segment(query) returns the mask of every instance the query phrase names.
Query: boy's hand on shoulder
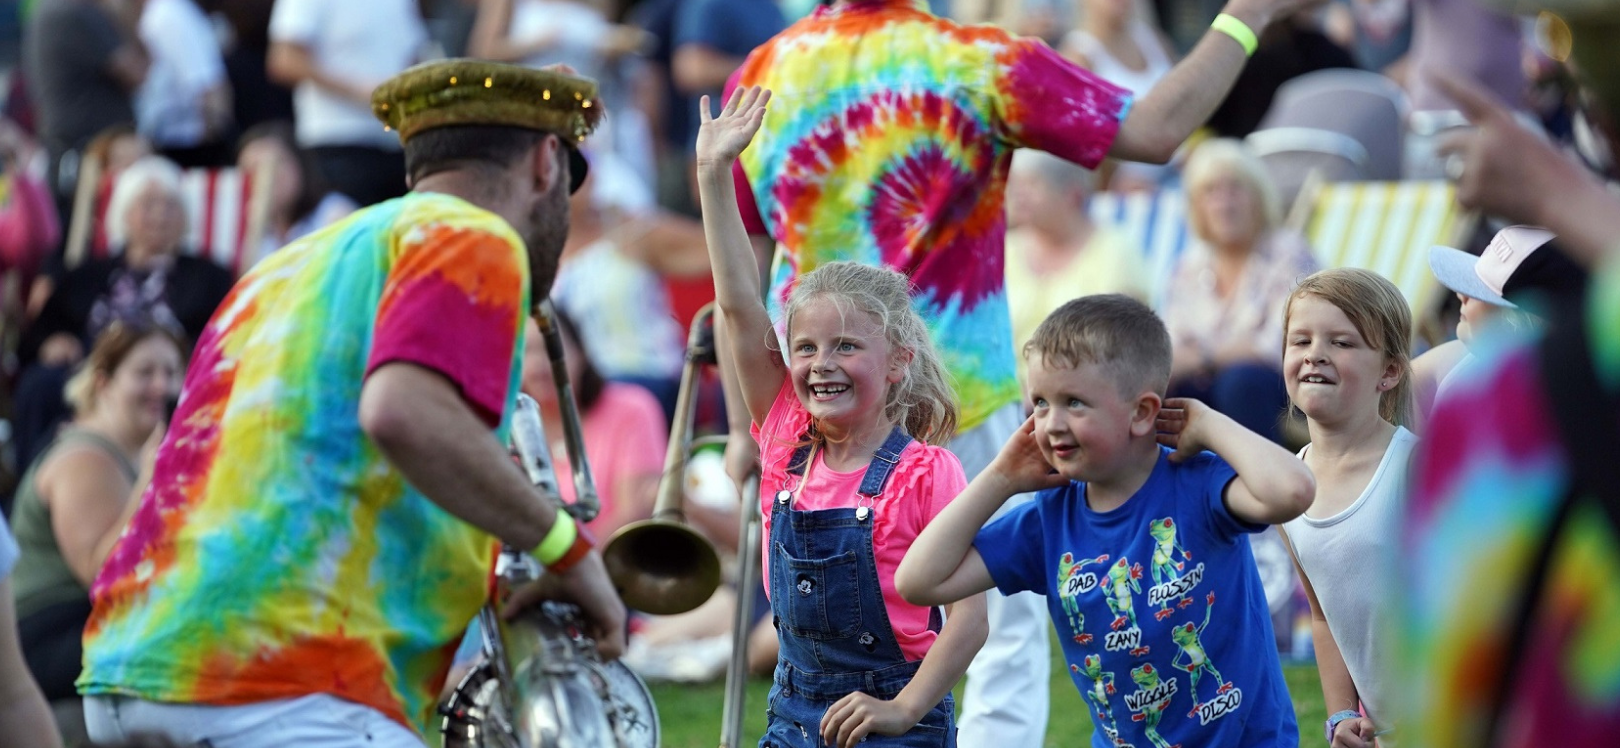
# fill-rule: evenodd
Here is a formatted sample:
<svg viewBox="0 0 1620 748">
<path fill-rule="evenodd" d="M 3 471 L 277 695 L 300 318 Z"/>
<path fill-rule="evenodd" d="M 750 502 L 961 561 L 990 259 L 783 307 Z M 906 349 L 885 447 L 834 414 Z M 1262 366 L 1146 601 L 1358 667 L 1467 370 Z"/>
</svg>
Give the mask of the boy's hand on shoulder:
<svg viewBox="0 0 1620 748">
<path fill-rule="evenodd" d="M 1063 486 L 1071 482 L 1068 478 L 1056 472 L 1041 451 L 1035 432 L 1034 416 L 1030 416 L 1010 438 L 986 471 L 998 476 L 1004 484 L 1009 496 Z"/>
<path fill-rule="evenodd" d="M 820 728 L 822 740 L 837 748 L 853 748 L 867 736 L 873 734 L 895 736 L 903 735 L 918 723 L 920 716 L 912 713 L 897 700 L 883 700 L 861 692 L 854 692 L 841 699 L 828 709 L 823 718 Z"/>
<path fill-rule="evenodd" d="M 712 116 L 709 96 L 700 98 L 700 128 L 696 142 L 696 162 L 699 168 L 730 168 L 750 142 L 761 126 L 771 95 L 770 91 L 757 86 L 736 89 L 722 108 L 719 116 Z"/>
<path fill-rule="evenodd" d="M 1169 458 L 1174 462 L 1181 462 L 1194 456 L 1207 448 L 1208 441 L 1205 432 L 1208 422 L 1222 416 L 1200 400 L 1188 398 L 1171 398 L 1164 401 L 1156 420 L 1157 442 L 1176 450 Z"/>
</svg>

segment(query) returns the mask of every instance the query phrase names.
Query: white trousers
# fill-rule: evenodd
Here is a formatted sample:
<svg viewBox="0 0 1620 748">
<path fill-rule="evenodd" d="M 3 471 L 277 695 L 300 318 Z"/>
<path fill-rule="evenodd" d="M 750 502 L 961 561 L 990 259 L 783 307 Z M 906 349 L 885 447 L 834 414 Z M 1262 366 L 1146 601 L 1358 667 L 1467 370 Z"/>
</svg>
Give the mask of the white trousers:
<svg viewBox="0 0 1620 748">
<path fill-rule="evenodd" d="M 412 731 L 374 709 L 326 694 L 313 695 L 233 706 L 156 702 L 121 696 L 88 696 L 83 700 L 89 737 L 96 743 L 122 741 L 139 734 L 158 734 L 189 748 L 285 748 L 425 748 L 421 739 Z"/>
<path fill-rule="evenodd" d="M 1050 646 L 1045 598 L 1027 591 L 1009 597 L 992 588 L 986 595 L 989 626 L 989 638 L 968 668 L 957 742 L 963 746 L 995 746 L 999 748 L 1039 748 L 1044 745 L 1049 710 Z M 984 423 L 957 436 L 946 446 L 958 457 L 969 481 L 987 467 L 1024 420 L 1022 404 L 1013 403 L 993 413 Z M 995 518 L 1034 497 L 1030 493 L 1013 497 L 996 513 Z"/>
</svg>

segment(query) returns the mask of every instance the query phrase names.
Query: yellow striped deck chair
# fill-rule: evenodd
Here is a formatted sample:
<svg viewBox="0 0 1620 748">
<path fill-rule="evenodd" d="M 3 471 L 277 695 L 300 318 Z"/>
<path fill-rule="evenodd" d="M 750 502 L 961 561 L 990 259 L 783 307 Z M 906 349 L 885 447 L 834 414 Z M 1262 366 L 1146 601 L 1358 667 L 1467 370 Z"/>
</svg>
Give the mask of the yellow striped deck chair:
<svg viewBox="0 0 1620 748">
<path fill-rule="evenodd" d="M 1177 261 L 1190 242 L 1186 213 L 1186 197 L 1180 189 L 1163 189 L 1155 191 L 1124 194 L 1109 192 L 1098 192 L 1091 197 L 1087 207 L 1088 214 L 1095 223 L 1120 230 L 1133 245 L 1142 249 L 1150 283 L 1150 306 L 1160 309 Z"/>
<path fill-rule="evenodd" d="M 1429 181 L 1320 183 L 1314 190 L 1303 191 L 1300 200 L 1309 200 L 1304 217 L 1305 233 L 1316 256 L 1324 268 L 1353 267 L 1375 271 L 1392 281 L 1405 295 L 1414 312 L 1414 319 L 1422 319 L 1432 307 L 1440 288 L 1428 266 L 1429 247 L 1438 244 L 1454 246 L 1453 237 L 1471 224 L 1456 207 L 1453 184 L 1443 180 Z"/>
</svg>

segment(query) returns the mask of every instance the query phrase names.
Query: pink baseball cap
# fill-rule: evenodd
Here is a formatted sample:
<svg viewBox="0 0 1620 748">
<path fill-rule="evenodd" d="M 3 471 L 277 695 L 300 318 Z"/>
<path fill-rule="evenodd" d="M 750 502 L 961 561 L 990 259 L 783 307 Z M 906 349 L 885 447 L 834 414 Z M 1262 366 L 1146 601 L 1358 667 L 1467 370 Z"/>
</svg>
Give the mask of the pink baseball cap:
<svg viewBox="0 0 1620 748">
<path fill-rule="evenodd" d="M 1520 286 L 1535 285 L 1524 283 L 1532 267 L 1545 264 L 1537 262 L 1527 263 L 1539 249 L 1555 238 L 1555 234 L 1538 227 L 1517 225 L 1505 228 L 1498 232 L 1479 257 L 1451 247 L 1435 246 L 1430 248 L 1430 266 L 1436 278 L 1450 290 L 1496 306 L 1517 308 L 1516 304 L 1506 299 L 1505 294 Z"/>
</svg>

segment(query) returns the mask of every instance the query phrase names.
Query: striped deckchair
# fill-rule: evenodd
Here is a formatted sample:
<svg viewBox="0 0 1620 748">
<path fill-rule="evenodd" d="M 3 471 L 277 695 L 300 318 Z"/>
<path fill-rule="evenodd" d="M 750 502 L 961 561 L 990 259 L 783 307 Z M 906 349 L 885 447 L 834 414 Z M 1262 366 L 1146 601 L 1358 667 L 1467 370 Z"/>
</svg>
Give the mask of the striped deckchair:
<svg viewBox="0 0 1620 748">
<path fill-rule="evenodd" d="M 1422 319 L 1433 307 L 1439 287 L 1432 275 L 1427 260 L 1430 247 L 1439 243 L 1455 246 L 1453 237 L 1469 229 L 1471 222 L 1456 206 L 1453 185 L 1445 180 L 1425 181 L 1327 183 L 1301 194 L 1306 209 L 1294 213 L 1301 220 L 1313 251 L 1324 267 L 1355 267 L 1374 271 L 1391 280 L 1407 298 L 1416 319 Z"/>
<path fill-rule="evenodd" d="M 187 254 L 207 258 L 239 275 L 260 259 L 270 206 L 269 174 L 247 175 L 234 168 L 208 169 L 184 169 L 181 179 L 181 192 L 188 219 L 188 231 L 181 245 Z M 113 186 L 97 170 L 81 173 L 82 182 L 88 177 L 90 187 L 81 187 L 76 201 L 65 257 L 69 268 L 89 257 L 106 257 L 121 251 L 122 247 L 109 247 L 102 226 Z"/>
<path fill-rule="evenodd" d="M 1179 189 L 1164 189 L 1151 192 L 1121 193 L 1101 192 L 1094 194 L 1088 205 L 1088 214 L 1095 223 L 1121 230 L 1133 244 L 1143 249 L 1151 281 L 1149 301 L 1155 309 L 1160 309 L 1177 261 L 1189 243 L 1190 233 L 1186 218 L 1186 198 Z"/>
</svg>

